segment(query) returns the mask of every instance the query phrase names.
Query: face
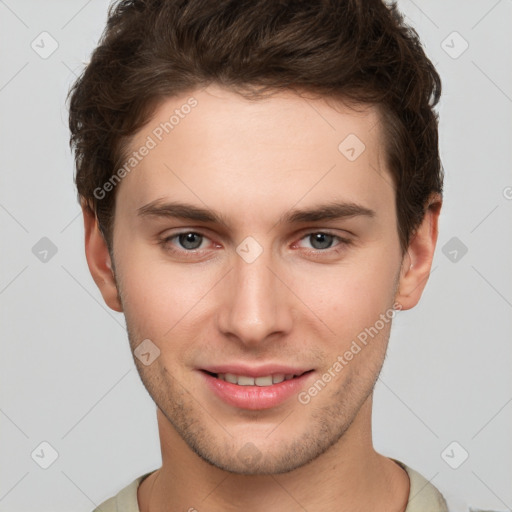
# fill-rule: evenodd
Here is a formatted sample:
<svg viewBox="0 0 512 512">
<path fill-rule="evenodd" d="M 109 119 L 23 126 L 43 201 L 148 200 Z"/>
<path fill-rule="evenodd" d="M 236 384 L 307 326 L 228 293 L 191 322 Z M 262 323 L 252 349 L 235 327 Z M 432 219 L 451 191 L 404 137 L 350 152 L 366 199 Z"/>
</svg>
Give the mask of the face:
<svg viewBox="0 0 512 512">
<path fill-rule="evenodd" d="M 237 473 L 276 473 L 290 471 L 315 459 L 340 440 L 368 400 L 384 360 L 402 260 L 397 229 L 394 190 L 384 162 L 383 143 L 377 111 L 371 107 L 357 112 L 324 99 L 302 98 L 290 92 L 253 102 L 221 88 L 210 86 L 163 102 L 150 122 L 132 139 L 129 152 L 151 147 L 117 186 L 113 250 L 115 276 L 133 350 L 145 339 L 152 361 L 147 365 L 135 358 L 142 381 L 165 418 L 195 453 L 215 466 Z M 195 107 L 182 108 L 192 96 Z M 164 125 L 178 108 L 179 114 L 168 125 Z"/>
</svg>

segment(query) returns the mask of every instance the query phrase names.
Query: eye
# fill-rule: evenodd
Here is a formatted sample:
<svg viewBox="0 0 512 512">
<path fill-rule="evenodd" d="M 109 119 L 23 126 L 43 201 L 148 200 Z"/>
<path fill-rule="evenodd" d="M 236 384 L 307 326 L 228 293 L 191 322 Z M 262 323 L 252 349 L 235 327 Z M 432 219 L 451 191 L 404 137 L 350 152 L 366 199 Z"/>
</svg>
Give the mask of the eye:
<svg viewBox="0 0 512 512">
<path fill-rule="evenodd" d="M 177 237 L 179 243 L 183 248 L 187 249 L 192 250 L 200 248 L 201 244 L 203 240 L 203 236 L 198 233 L 192 232 L 186 232 L 188 233 L 183 233 L 176 235 L 173 238 Z"/>
<path fill-rule="evenodd" d="M 312 233 L 303 238 L 311 242 L 313 248 L 319 250 L 328 249 L 332 246 L 335 236 L 327 233 L 321 232 Z"/>
<path fill-rule="evenodd" d="M 313 232 L 309 233 L 300 240 L 308 240 L 313 248 L 313 252 L 326 252 L 333 247 L 333 244 L 337 239 L 338 243 L 334 247 L 333 251 L 338 251 L 344 247 L 342 246 L 350 245 L 351 241 L 347 239 L 341 237 L 337 235 L 319 231 L 320 232 Z"/>
<path fill-rule="evenodd" d="M 187 231 L 168 236 L 163 238 L 160 242 L 164 249 L 172 253 L 186 254 L 188 252 L 195 254 L 193 251 L 204 248 L 202 246 L 204 241 L 209 239 L 202 234 L 192 231 Z"/>
</svg>

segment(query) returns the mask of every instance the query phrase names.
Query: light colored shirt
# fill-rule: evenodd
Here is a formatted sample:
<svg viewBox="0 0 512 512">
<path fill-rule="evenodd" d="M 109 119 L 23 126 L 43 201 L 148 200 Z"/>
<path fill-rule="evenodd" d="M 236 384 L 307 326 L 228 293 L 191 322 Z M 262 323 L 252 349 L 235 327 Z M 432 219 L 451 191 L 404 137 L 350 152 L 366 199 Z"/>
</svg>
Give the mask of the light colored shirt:
<svg viewBox="0 0 512 512">
<path fill-rule="evenodd" d="M 399 461 L 392 459 L 397 463 L 407 472 L 410 482 L 410 488 L 407 506 L 405 512 L 450 512 L 443 496 L 436 487 L 429 482 L 420 474 Z M 141 482 L 153 472 L 152 471 L 137 478 L 124 488 L 116 495 L 108 499 L 99 505 L 93 512 L 140 512 L 137 496 L 137 489 Z"/>
</svg>

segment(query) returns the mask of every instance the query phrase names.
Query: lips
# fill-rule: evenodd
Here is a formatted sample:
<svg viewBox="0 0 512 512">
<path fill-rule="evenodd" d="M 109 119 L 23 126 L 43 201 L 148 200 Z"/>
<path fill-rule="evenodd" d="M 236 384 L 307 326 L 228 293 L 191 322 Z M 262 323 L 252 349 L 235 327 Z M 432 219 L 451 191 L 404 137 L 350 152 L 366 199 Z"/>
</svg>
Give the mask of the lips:
<svg viewBox="0 0 512 512">
<path fill-rule="evenodd" d="M 272 408 L 284 402 L 304 389 L 314 374 L 314 370 L 280 365 L 269 365 L 258 367 L 250 367 L 239 365 L 211 366 L 200 370 L 198 374 L 202 375 L 207 388 L 225 403 L 236 408 L 256 410 Z"/>
</svg>

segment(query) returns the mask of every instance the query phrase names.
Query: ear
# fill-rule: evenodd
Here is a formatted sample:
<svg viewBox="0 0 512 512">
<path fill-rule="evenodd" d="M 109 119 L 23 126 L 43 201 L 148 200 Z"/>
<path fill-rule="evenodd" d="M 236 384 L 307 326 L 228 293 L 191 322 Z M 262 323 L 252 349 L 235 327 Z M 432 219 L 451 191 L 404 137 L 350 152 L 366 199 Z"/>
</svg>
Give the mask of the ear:
<svg viewBox="0 0 512 512">
<path fill-rule="evenodd" d="M 424 218 L 422 222 L 413 235 L 406 253 L 403 258 L 402 263 L 398 288 L 395 299 L 402 306 L 401 309 L 406 310 L 413 308 L 419 301 L 428 280 L 438 236 L 438 221 L 442 205 L 442 197 L 438 194 L 433 194 L 429 199 Z"/>
<path fill-rule="evenodd" d="M 105 302 L 110 308 L 118 312 L 122 312 L 123 310 L 116 285 L 112 263 L 106 242 L 99 228 L 96 216 L 90 206 L 82 202 L 82 209 L 84 222 L 85 240 L 85 249 L 88 266 L 91 274 L 102 295 Z"/>
</svg>

